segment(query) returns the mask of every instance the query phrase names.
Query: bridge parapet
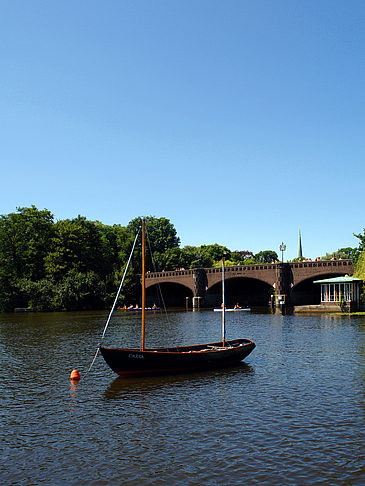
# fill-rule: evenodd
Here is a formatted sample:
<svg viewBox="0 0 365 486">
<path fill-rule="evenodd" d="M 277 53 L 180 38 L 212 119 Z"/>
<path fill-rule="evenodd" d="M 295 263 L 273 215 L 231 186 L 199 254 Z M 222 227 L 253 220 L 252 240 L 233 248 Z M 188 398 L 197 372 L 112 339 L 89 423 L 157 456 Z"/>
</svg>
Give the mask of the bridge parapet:
<svg viewBox="0 0 365 486">
<path fill-rule="evenodd" d="M 293 262 L 288 264 L 293 268 L 301 268 L 312 267 L 310 268 L 317 267 L 342 267 L 349 266 L 353 268 L 353 263 L 351 259 L 348 259 L 344 260 L 323 260 L 313 261 Z"/>
<path fill-rule="evenodd" d="M 169 278 L 174 277 L 190 275 L 193 275 L 194 271 L 194 269 L 190 269 L 188 270 L 179 270 L 171 271 L 151 272 L 147 272 L 146 275 L 146 279 L 151 279 L 167 277 Z"/>
</svg>

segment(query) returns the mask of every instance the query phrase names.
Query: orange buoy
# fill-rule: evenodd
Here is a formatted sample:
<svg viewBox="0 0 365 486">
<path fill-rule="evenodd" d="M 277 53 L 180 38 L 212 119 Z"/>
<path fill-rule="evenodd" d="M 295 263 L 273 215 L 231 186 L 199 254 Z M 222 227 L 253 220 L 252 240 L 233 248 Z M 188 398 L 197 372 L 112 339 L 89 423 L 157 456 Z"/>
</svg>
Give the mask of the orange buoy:
<svg viewBox="0 0 365 486">
<path fill-rule="evenodd" d="M 80 380 L 80 376 L 79 372 L 75 369 L 73 369 L 72 373 L 71 371 L 70 379 L 73 380 Z"/>
</svg>

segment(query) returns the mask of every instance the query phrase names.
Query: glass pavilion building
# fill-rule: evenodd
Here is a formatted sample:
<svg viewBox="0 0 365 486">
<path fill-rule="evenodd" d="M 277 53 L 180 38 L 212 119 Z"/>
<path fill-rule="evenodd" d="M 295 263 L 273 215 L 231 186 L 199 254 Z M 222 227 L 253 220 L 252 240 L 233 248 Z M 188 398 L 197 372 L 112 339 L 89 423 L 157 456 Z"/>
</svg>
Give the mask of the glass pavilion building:
<svg viewBox="0 0 365 486">
<path fill-rule="evenodd" d="M 345 305 L 351 309 L 358 309 L 360 300 L 360 289 L 362 282 L 361 280 L 351 276 L 345 276 L 339 277 L 315 281 L 312 283 L 321 285 L 321 305 Z"/>
</svg>

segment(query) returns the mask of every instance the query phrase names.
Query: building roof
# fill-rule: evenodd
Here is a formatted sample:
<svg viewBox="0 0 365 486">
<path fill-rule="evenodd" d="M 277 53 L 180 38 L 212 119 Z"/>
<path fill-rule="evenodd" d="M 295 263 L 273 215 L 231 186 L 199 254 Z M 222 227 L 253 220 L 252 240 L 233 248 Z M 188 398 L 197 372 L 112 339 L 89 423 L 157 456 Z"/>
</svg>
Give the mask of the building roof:
<svg viewBox="0 0 365 486">
<path fill-rule="evenodd" d="M 346 276 L 337 277 L 328 279 L 318 280 L 317 280 L 312 283 L 321 283 L 325 284 L 330 283 L 349 283 L 359 281 L 361 281 L 361 279 L 355 278 L 356 277 L 346 275 Z"/>
</svg>

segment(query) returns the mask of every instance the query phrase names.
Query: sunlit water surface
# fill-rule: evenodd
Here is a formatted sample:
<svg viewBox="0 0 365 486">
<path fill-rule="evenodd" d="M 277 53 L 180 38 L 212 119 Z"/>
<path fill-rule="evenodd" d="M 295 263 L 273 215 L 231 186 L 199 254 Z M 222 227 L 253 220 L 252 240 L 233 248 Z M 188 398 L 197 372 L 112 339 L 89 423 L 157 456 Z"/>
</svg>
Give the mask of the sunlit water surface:
<svg viewBox="0 0 365 486">
<path fill-rule="evenodd" d="M 64 484 L 91 485 L 183 484 L 196 485 L 257 484 L 262 485 L 365 484 L 364 451 L 365 440 L 364 399 L 365 363 L 365 319 L 329 316 L 287 316 L 245 313 L 227 314 L 227 338 L 245 337 L 254 340 L 257 347 L 242 365 L 222 370 L 161 377 L 125 379 L 116 377 L 99 355 L 90 373 L 83 379 L 100 339 L 108 313 L 90 313 L 19 314 L 0 315 L 1 405 L 1 484 L 12 485 Z M 220 340 L 220 316 L 213 312 L 170 312 L 167 320 L 163 314 L 149 315 L 147 346 L 209 342 Z M 130 313 L 116 313 L 106 334 L 105 344 L 140 345 L 140 316 Z M 76 366 L 83 378 L 76 385 L 69 381 L 70 372 Z"/>
</svg>

